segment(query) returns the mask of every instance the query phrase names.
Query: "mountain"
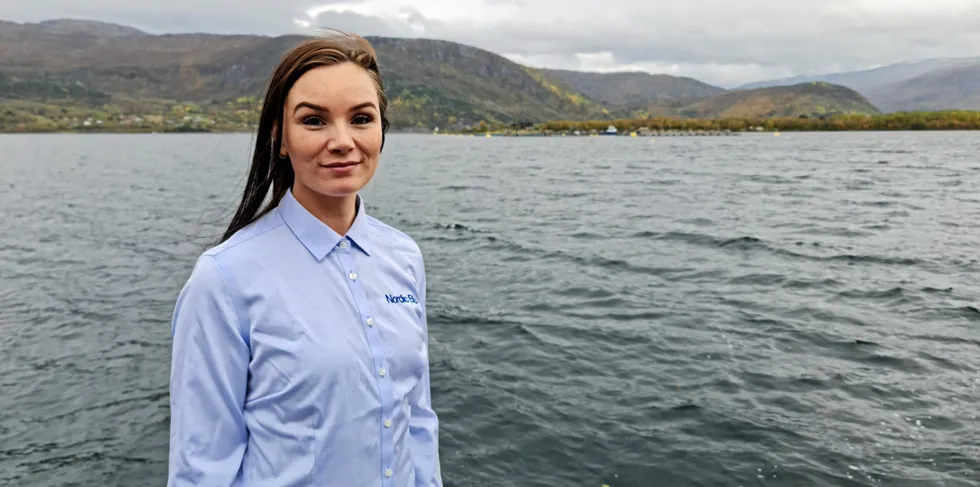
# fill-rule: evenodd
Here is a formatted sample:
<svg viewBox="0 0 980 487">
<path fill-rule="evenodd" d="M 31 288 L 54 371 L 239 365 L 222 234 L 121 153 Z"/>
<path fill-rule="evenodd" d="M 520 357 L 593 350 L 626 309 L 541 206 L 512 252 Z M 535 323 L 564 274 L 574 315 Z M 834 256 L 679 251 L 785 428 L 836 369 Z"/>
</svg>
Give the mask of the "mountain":
<svg viewBox="0 0 980 487">
<path fill-rule="evenodd" d="M 88 20 L 68 19 L 52 19 L 37 23 L 36 25 L 49 32 L 73 36 L 89 36 L 93 39 L 120 38 L 128 38 L 143 37 L 150 34 L 131 27 L 105 22 Z M 23 27 L 30 28 L 30 23 Z"/>
<path fill-rule="evenodd" d="M 878 87 L 872 92 L 882 110 L 896 111 L 980 110 L 980 61 L 975 64 L 943 69 L 938 69 L 902 82 Z"/>
<path fill-rule="evenodd" d="M 243 128 L 254 122 L 255 107 L 270 73 L 283 54 L 305 37 L 196 34 L 151 34 L 125 26 L 91 21 L 61 19 L 22 24 L 0 21 L 0 101 L 10 108 L 0 114 L 0 124 L 53 126 L 90 118 L 117 123 L 128 117 L 161 119 L 181 127 L 195 120 Z M 849 92 L 830 89 L 819 95 L 811 89 L 735 93 L 689 78 L 641 73 L 588 73 L 527 67 L 482 49 L 442 40 L 368 37 L 377 50 L 390 102 L 393 129 L 457 128 L 482 123 L 528 124 L 553 120 L 596 120 L 650 115 L 673 116 L 710 116 L 733 113 L 769 113 L 796 116 L 828 111 L 874 110 L 854 102 Z"/>
<path fill-rule="evenodd" d="M 679 109 L 682 116 L 698 118 L 751 118 L 796 117 L 804 116 L 811 117 L 828 116 L 840 114 L 879 114 L 879 110 L 858 92 L 849 88 L 824 82 L 812 82 L 792 85 L 725 92 L 714 95 Z"/>
<path fill-rule="evenodd" d="M 805 76 L 758 82 L 741 86 L 737 89 L 749 89 L 762 87 L 783 86 L 819 81 L 841 85 L 858 91 L 885 112 L 932 110 L 939 109 L 980 109 L 975 100 L 970 100 L 976 93 L 968 88 L 957 88 L 953 83 L 971 82 L 962 78 L 980 67 L 980 56 L 959 58 L 941 58 L 899 63 L 866 70 L 811 76 Z"/>
<path fill-rule="evenodd" d="M 282 55 L 303 38 L 298 36 L 265 37 L 198 34 L 170 35 L 150 35 L 125 27 L 79 21 L 58 21 L 35 24 L 0 23 L 0 96 L 47 102 L 66 99 L 99 105 L 111 100 L 171 100 L 203 104 L 220 103 L 246 96 L 259 97 L 269 74 Z M 398 127 L 487 122 L 534 122 L 557 118 L 589 119 L 606 117 L 610 113 L 602 105 L 535 71 L 491 52 L 447 41 L 370 37 L 378 55 L 391 102 L 393 126 Z"/>
<path fill-rule="evenodd" d="M 378 52 L 389 96 L 392 100 L 393 116 L 417 123 L 430 119 L 450 121 L 460 119 L 469 121 L 536 122 L 565 117 L 577 119 L 604 118 L 609 112 L 601 104 L 569 88 L 559 81 L 550 79 L 533 70 L 488 51 L 448 41 L 421 39 L 408 39 L 368 37 Z"/>
<path fill-rule="evenodd" d="M 776 86 L 784 86 L 819 81 L 842 85 L 859 91 L 863 91 L 873 87 L 902 82 L 938 69 L 943 69 L 978 62 L 980 58 L 938 58 L 917 61 L 905 62 L 864 70 L 808 76 L 799 76 L 751 83 L 740 86 L 736 89 L 749 89 Z"/>
<path fill-rule="evenodd" d="M 7 71 L 42 69 L 47 65 L 53 64 L 52 60 L 70 60 L 77 56 L 85 57 L 87 51 L 109 43 L 137 39 L 148 35 L 140 31 L 127 27 L 102 22 L 58 19 L 32 24 L 20 24 L 0 20 L 0 70 Z M 46 58 L 53 53 L 53 59 Z"/>
<path fill-rule="evenodd" d="M 644 72 L 621 72 L 603 73 L 548 69 L 539 69 L 542 73 L 553 78 L 562 80 L 572 88 L 593 99 L 608 105 L 638 108 L 644 108 L 652 102 L 695 100 L 710 96 L 726 90 L 691 78 L 666 75 L 656 75 Z"/>
</svg>

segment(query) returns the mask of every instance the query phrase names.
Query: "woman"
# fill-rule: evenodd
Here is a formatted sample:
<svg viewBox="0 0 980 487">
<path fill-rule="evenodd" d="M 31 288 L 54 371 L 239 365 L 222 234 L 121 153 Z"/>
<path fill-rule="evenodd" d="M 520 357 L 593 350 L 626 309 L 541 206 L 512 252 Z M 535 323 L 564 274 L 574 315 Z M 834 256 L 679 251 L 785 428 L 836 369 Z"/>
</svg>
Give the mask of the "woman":
<svg viewBox="0 0 980 487">
<path fill-rule="evenodd" d="M 436 417 L 430 402 L 424 267 L 421 252 L 413 239 L 367 215 L 358 193 L 374 176 L 387 128 L 387 104 L 373 47 L 360 36 L 339 36 L 303 42 L 285 55 L 274 73 L 262 109 L 255 152 L 241 203 L 221 242 L 202 253 L 178 297 L 172 323 L 173 343 L 169 486 L 441 486 Z M 259 210 L 271 188 L 271 202 Z"/>
</svg>

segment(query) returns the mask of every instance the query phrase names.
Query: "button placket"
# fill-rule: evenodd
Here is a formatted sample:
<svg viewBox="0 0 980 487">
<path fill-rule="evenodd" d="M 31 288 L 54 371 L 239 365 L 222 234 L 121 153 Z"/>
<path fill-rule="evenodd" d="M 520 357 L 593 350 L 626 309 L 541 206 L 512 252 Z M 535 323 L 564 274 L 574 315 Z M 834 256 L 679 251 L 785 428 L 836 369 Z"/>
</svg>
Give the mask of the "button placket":
<svg viewBox="0 0 980 487">
<path fill-rule="evenodd" d="M 348 280 L 348 286 L 359 314 L 369 347 L 370 357 L 374 364 L 376 373 L 376 381 L 380 399 L 381 415 L 384 427 L 380 431 L 380 441 L 382 464 L 386 466 L 383 472 L 386 486 L 394 474 L 392 467 L 395 461 L 393 424 L 392 417 L 396 409 L 391 382 L 387 368 L 386 347 L 382 338 L 379 324 L 368 299 L 357 269 L 355 255 L 350 244 L 346 240 L 342 240 L 338 245 L 342 250 L 335 253 L 339 258 L 342 272 L 346 273 Z"/>
</svg>

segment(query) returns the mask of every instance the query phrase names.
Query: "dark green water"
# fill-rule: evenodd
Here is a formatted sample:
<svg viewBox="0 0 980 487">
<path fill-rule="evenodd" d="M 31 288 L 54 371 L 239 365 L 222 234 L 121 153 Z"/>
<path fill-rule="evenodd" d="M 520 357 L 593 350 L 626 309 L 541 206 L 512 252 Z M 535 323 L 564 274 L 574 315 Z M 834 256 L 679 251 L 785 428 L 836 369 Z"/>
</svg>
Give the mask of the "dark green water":
<svg viewBox="0 0 980 487">
<path fill-rule="evenodd" d="M 980 133 L 864 133 L 702 138 L 477 138 L 391 135 L 377 177 L 365 193 L 370 212 L 416 237 L 425 252 L 428 271 L 434 405 L 442 419 L 441 448 L 446 486 L 948 486 L 980 486 L 980 256 Z M 174 299 L 198 253 L 226 223 L 245 170 L 250 140 L 245 135 L 0 135 L 0 385 L 0 485 L 160 486 L 165 484 L 168 435 L 169 321 Z"/>
</svg>

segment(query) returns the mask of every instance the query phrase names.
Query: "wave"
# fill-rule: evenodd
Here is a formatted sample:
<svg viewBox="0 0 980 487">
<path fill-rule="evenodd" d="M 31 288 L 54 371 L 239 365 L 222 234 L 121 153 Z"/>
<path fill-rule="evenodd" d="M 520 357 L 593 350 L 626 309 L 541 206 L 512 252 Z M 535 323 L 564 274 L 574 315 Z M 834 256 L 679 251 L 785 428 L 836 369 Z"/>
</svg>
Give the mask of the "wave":
<svg viewBox="0 0 980 487">
<path fill-rule="evenodd" d="M 729 237 L 728 238 L 698 233 L 676 231 L 660 232 L 641 231 L 630 235 L 634 238 L 640 238 L 682 242 L 705 247 L 723 248 L 747 252 L 758 251 L 793 258 L 824 262 L 845 262 L 855 264 L 864 264 L 898 266 L 919 266 L 930 265 L 928 261 L 916 258 L 853 254 L 813 255 L 781 248 L 760 238 L 751 236 Z M 804 242 L 797 242 L 796 246 L 804 246 Z M 810 243 L 814 247 L 819 247 L 819 243 Z"/>
</svg>

